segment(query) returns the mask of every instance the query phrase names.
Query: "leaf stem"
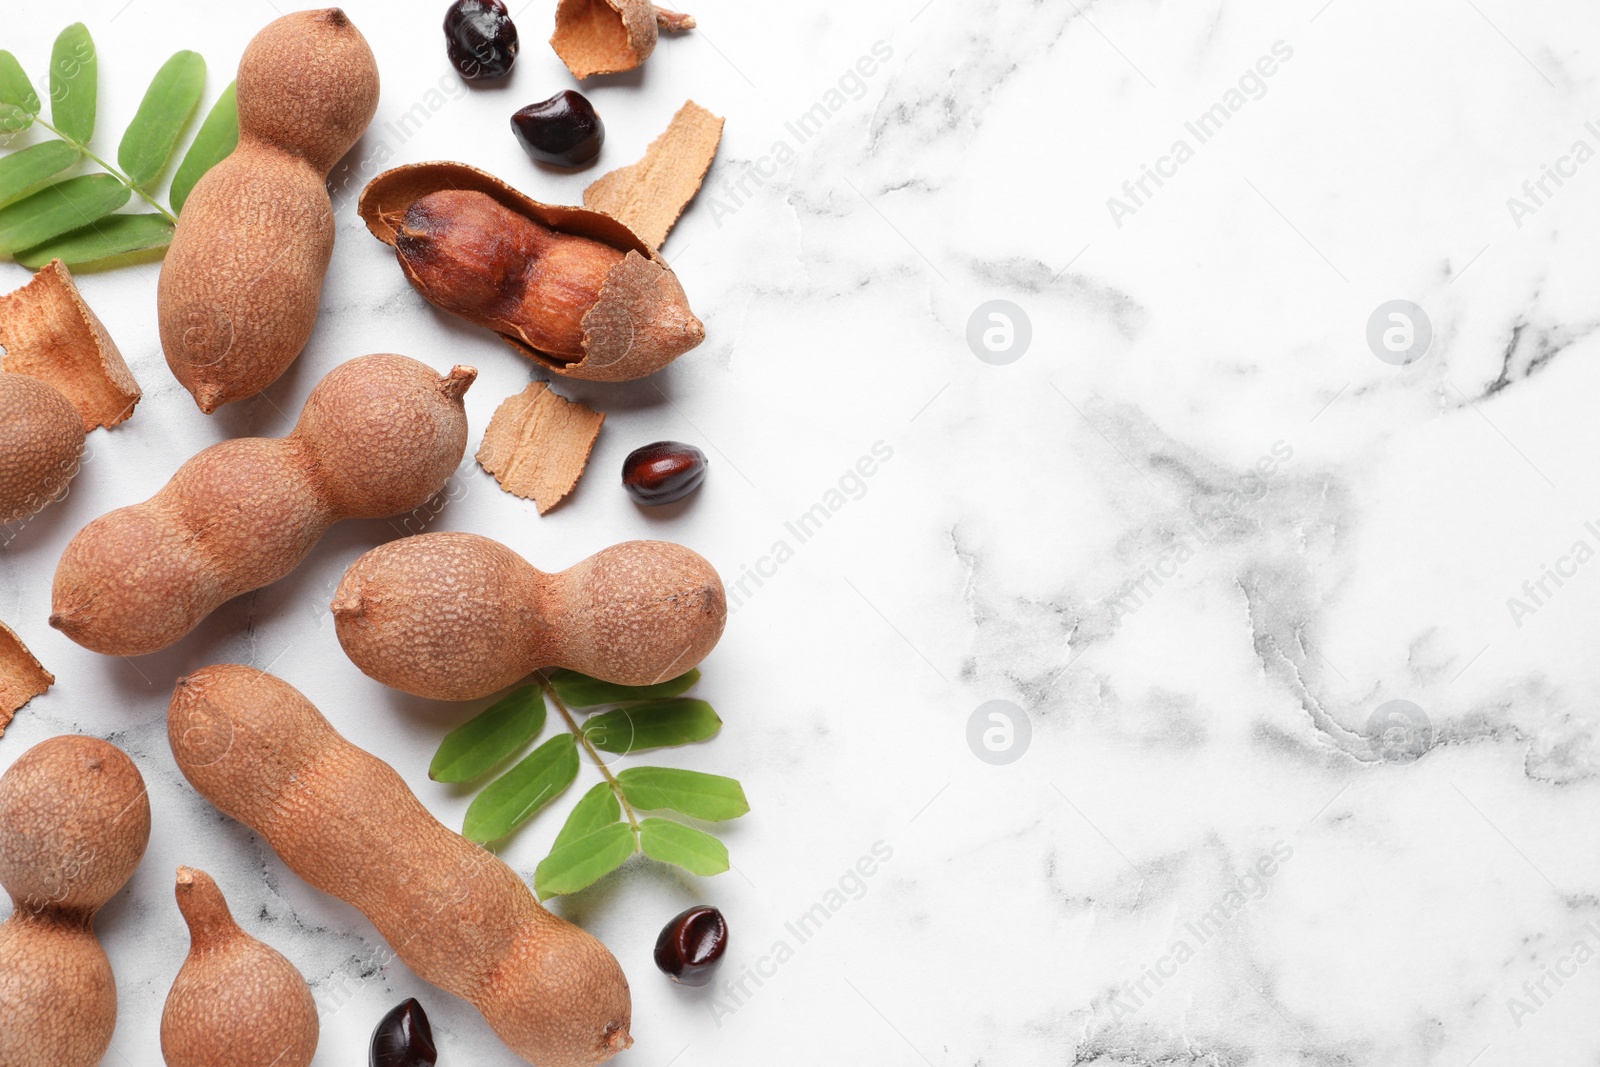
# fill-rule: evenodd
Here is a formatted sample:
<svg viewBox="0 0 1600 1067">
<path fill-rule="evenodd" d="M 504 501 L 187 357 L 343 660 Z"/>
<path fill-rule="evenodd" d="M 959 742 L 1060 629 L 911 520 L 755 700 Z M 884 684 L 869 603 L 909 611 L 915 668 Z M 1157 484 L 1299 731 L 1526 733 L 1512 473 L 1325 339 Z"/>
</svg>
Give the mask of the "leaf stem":
<svg viewBox="0 0 1600 1067">
<path fill-rule="evenodd" d="M 91 150 L 89 146 L 64 133 L 42 117 L 34 116 L 34 122 L 55 134 L 59 138 L 98 164 L 130 190 L 175 224 L 179 221 L 174 214 L 151 197 L 146 191 L 127 176 Z"/>
<path fill-rule="evenodd" d="M 561 714 L 569 730 L 595 763 L 616 796 L 633 832 L 636 852 L 640 846 L 639 841 L 641 829 L 636 812 L 630 803 L 619 782 L 577 723 L 573 715 L 559 696 L 545 674 L 537 673 L 533 676 L 547 698 Z"/>
</svg>

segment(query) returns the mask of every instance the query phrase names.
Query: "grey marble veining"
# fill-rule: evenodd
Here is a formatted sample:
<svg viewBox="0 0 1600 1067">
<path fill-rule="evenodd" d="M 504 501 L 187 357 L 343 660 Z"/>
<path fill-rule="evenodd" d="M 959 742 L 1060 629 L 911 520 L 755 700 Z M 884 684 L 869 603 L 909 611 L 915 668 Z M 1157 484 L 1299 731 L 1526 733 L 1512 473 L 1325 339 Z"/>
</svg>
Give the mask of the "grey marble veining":
<svg viewBox="0 0 1600 1067">
<path fill-rule="evenodd" d="M 531 167 L 505 128 L 509 112 L 572 83 L 546 46 L 551 4 L 518 13 L 525 50 L 509 86 L 451 94 L 436 3 L 345 5 L 376 48 L 384 81 L 378 120 L 338 173 L 339 239 L 315 336 L 296 367 L 261 400 L 202 417 L 164 367 L 154 323 L 155 265 L 81 279 L 146 390 L 135 418 L 105 434 L 67 500 L 24 526 L 0 528 L 0 611 L 60 679 L 0 741 L 0 767 L 51 733 L 84 730 L 125 746 L 149 781 L 155 826 L 146 862 L 98 924 L 117 970 L 122 1008 L 111 1063 L 157 1064 L 159 1009 L 187 945 L 170 889 L 179 862 L 213 872 L 246 927 L 287 954 L 311 980 L 324 1013 L 318 1065 L 361 1063 L 370 1026 L 405 995 L 425 1000 L 449 1064 L 512 1062 L 473 1010 L 411 976 L 357 912 L 306 887 L 250 832 L 218 814 L 181 779 L 165 743 L 165 702 L 179 673 L 215 661 L 273 664 L 355 741 L 393 763 L 443 821 L 458 826 L 469 796 L 426 779 L 441 734 L 483 705 L 441 706 L 383 690 L 345 660 L 324 609 L 346 565 L 397 530 L 382 521 L 338 526 L 291 578 L 226 606 L 176 648 L 131 662 L 90 655 L 45 626 L 54 561 L 73 532 L 102 511 L 149 496 L 196 449 L 233 434 L 285 432 L 315 381 L 344 358 L 382 349 L 481 368 L 467 402 L 475 442 L 494 407 L 534 373 L 502 344 L 425 306 L 353 213 L 359 185 L 385 166 L 436 158 L 472 161 L 549 202 L 576 202 L 593 175 L 635 159 L 686 97 L 729 119 L 717 165 L 665 248 L 708 331 L 706 344 L 648 383 L 557 386 L 609 414 L 587 475 L 569 502 L 543 518 L 469 463 L 431 528 L 487 532 L 551 569 L 633 536 L 678 539 L 713 559 L 734 592 L 735 613 L 701 685 L 727 724 L 713 744 L 663 758 L 742 778 L 755 811 L 727 832 L 736 872 L 701 881 L 641 861 L 557 907 L 614 948 L 634 987 L 636 1046 L 617 1063 L 1227 1064 L 1482 1067 L 1600 1062 L 1590 1016 L 1600 945 L 1596 692 L 1600 692 L 1600 480 L 1595 451 L 1599 109 L 1594 11 L 1579 2 L 1007 2 L 693 6 L 700 30 L 664 41 L 643 72 L 586 84 L 610 136 L 598 168 L 570 176 Z M 216 90 L 271 4 L 195 10 L 168 0 L 80 4 L 102 50 L 101 144 L 112 148 L 158 58 L 181 46 L 204 52 Z M 641 514 L 614 484 L 625 453 L 659 437 L 699 443 L 713 468 L 694 503 L 667 519 Z M 724 908 L 735 936 L 719 986 L 672 988 L 649 961 L 660 923 L 702 900 Z M 0 41 L 38 75 L 65 12 L 20 0 Z M 529 877 L 560 824 L 549 814 L 501 849 Z"/>
</svg>

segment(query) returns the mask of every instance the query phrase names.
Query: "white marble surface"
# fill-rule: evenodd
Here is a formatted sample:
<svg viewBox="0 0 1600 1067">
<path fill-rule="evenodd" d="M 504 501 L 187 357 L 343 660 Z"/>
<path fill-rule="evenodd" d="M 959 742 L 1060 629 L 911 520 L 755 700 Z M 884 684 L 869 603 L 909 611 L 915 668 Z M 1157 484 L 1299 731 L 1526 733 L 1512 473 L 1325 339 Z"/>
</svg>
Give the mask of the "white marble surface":
<svg viewBox="0 0 1600 1067">
<path fill-rule="evenodd" d="M 509 86 L 456 94 L 437 26 L 444 4 L 350 2 L 384 73 L 379 119 L 348 163 L 464 158 L 550 201 L 573 201 L 600 170 L 632 161 L 687 96 L 729 118 L 711 183 L 665 247 L 710 333 L 706 344 L 651 382 L 560 387 L 609 413 L 589 474 L 571 501 L 544 518 L 469 465 L 433 528 L 484 531 L 554 568 L 632 536 L 676 538 L 709 556 L 731 583 L 757 567 L 702 684 L 728 724 L 715 743 L 671 758 L 743 778 L 756 810 L 727 834 L 738 872 L 701 882 L 643 862 L 557 907 L 613 947 L 634 985 L 636 1045 L 619 1064 L 1382 1064 L 1386 1067 L 1594 1063 L 1600 913 L 1594 635 L 1600 627 L 1600 474 L 1593 463 L 1600 275 L 1595 263 L 1600 100 L 1595 11 L 1577 0 L 1094 2 L 696 3 L 702 31 L 664 43 L 642 73 L 593 85 L 610 136 L 599 167 L 572 177 L 534 171 L 505 129 L 510 110 L 572 84 L 547 47 L 549 2 L 519 13 L 525 50 Z M 67 502 L 4 535 L 0 610 L 61 680 L 0 741 L 0 767 L 46 735 L 83 730 L 127 747 L 148 779 L 156 824 L 145 864 L 98 923 L 117 970 L 122 1006 L 111 1063 L 156 1064 L 159 1010 L 186 943 L 169 887 L 179 862 L 213 871 L 245 924 L 302 968 L 326 1007 L 319 1065 L 358 1063 L 377 1015 L 408 994 L 426 1001 L 450 1065 L 512 1062 L 475 1013 L 391 963 L 363 917 L 301 884 L 252 834 L 219 815 L 181 780 L 165 743 L 163 708 L 179 673 L 218 660 L 273 666 L 356 741 L 395 764 L 444 822 L 458 824 L 468 800 L 424 773 L 441 733 L 476 710 L 409 699 L 372 684 L 341 655 L 324 608 L 348 562 L 396 531 L 383 521 L 338 527 L 290 579 L 227 606 L 173 650 L 130 662 L 83 652 L 46 626 L 51 571 L 70 534 L 99 512 L 149 496 L 191 452 L 232 434 L 281 434 L 320 375 L 349 356 L 386 349 L 483 371 L 467 402 L 475 433 L 532 372 L 502 345 L 425 307 L 340 195 L 340 236 L 315 337 L 294 370 L 262 399 L 205 418 L 168 375 L 156 343 L 153 265 L 82 279 L 147 392 L 131 423 L 93 436 L 94 455 Z M 11 0 L 0 42 L 39 74 L 60 24 L 82 16 L 102 45 L 101 145 L 110 149 L 161 56 L 191 46 L 210 60 L 214 93 L 272 5 Z M 660 922 L 699 900 L 724 908 L 737 939 L 723 976 L 746 991 L 673 989 L 648 959 Z M 694 503 L 666 517 L 640 513 L 614 484 L 624 454 L 661 436 L 702 444 L 714 469 Z M 1399 298 L 1423 307 L 1434 333 L 1424 358 L 1403 368 L 1376 359 L 1365 338 L 1373 309 Z M 1024 309 L 1032 344 L 1008 366 L 976 359 L 964 336 L 975 308 L 998 298 Z M 1032 739 L 1020 760 L 991 766 L 968 747 L 969 718 L 992 699 L 1026 708 Z M 1397 698 L 1426 716 L 1421 759 L 1371 741 L 1369 720 Z M 549 815 L 502 850 L 529 876 L 560 822 Z M 385 131 L 441 84 L 453 94 L 406 140 Z M 838 908 L 804 944 L 785 926 L 818 903 Z M 802 545 L 784 525 L 820 502 L 832 516 Z M 820 102 L 829 118 L 804 140 L 786 126 Z M 1203 142 L 1188 127 L 1219 102 L 1229 115 Z M 868 479 L 849 473 L 873 448 L 892 453 Z M 859 881 L 849 873 L 875 847 L 890 856 Z"/>
</svg>

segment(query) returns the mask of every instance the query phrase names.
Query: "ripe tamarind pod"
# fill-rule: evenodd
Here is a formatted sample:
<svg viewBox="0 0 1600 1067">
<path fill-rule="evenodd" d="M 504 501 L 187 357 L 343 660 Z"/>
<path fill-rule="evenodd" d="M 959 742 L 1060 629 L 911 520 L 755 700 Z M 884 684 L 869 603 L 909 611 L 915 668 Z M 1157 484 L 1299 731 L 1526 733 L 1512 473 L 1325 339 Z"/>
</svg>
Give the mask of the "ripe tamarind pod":
<svg viewBox="0 0 1600 1067">
<path fill-rule="evenodd" d="M 213 879 L 203 871 L 179 867 L 175 895 L 191 936 L 191 949 L 168 994 L 161 1021 L 161 1048 L 167 1067 L 309 1067 L 319 1039 L 318 1009 L 304 977 L 282 954 L 244 932 L 233 919 L 223 895 Z"/>
<path fill-rule="evenodd" d="M 541 572 L 505 545 L 473 533 L 429 533 L 380 546 L 357 559 L 343 577 L 331 604 L 338 638 L 348 657 L 365 673 L 386 685 L 433 699 L 466 700 L 488 695 L 543 667 L 564 667 L 621 685 L 650 685 L 683 674 L 700 663 L 720 639 L 726 620 L 726 595 L 719 576 L 706 559 L 680 545 L 657 541 L 631 541 L 608 548 L 559 573 Z"/>
<path fill-rule="evenodd" d="M 460 163 L 426 163 L 397 168 L 376 177 L 362 193 L 359 210 L 373 235 L 395 248 L 403 272 L 422 296 L 435 306 L 493 330 L 518 352 L 560 375 L 587 380 L 620 381 L 639 379 L 660 369 L 704 340 L 704 326 L 693 314 L 678 279 L 663 259 L 624 224 L 595 210 L 540 204 L 491 175 Z"/>
<path fill-rule="evenodd" d="M 85 446 L 86 436 L 79 412 L 61 392 L 45 382 L 19 374 L 0 372 L 0 525 L 27 518 L 61 496 L 77 472 Z"/>
<path fill-rule="evenodd" d="M 135 764 L 116 746 L 95 738 L 67 734 L 47 740 L 26 751 L 0 778 L 0 881 L 11 896 L 15 911 L 0 927 L 0 1063 L 8 1067 L 91 1067 L 100 1063 L 109 1048 L 117 1016 L 117 994 L 110 961 L 92 929 L 95 914 L 127 883 L 144 854 L 152 821 L 144 782 Z"/>
<path fill-rule="evenodd" d="M 464 455 L 468 432 L 462 397 L 478 372 L 459 365 L 444 377 L 420 362 L 391 353 L 354 358 L 334 369 L 314 388 L 294 429 L 284 439 L 242 438 L 216 444 L 187 461 L 152 499 L 108 513 L 87 525 L 67 547 L 55 573 L 51 624 L 84 647 L 107 654 L 138 655 L 160 650 L 179 640 L 228 599 L 272 583 L 294 569 L 331 525 L 343 519 L 383 517 L 414 510 L 442 489 Z"/>
<path fill-rule="evenodd" d="M 305 347 L 316 320 L 322 284 L 334 245 L 333 209 L 325 184 L 329 170 L 355 144 L 375 114 L 379 89 L 378 68 L 367 42 L 341 9 L 293 12 L 270 23 L 251 40 L 240 61 L 236 85 L 240 133 L 237 148 L 201 178 L 186 201 L 159 277 L 158 306 L 161 341 L 170 368 L 204 412 L 254 395 L 276 381 Z"/>
<path fill-rule="evenodd" d="M 218 664 L 180 679 L 169 707 L 169 740 L 178 766 L 196 790 L 220 810 L 255 830 L 301 879 L 363 911 L 405 964 L 421 977 L 473 1004 L 513 1052 L 539 1067 L 593 1067 L 630 1045 L 631 1000 L 627 980 L 613 955 L 594 936 L 544 910 L 524 881 L 499 858 L 447 829 L 432 816 L 389 765 L 345 740 L 303 695 L 287 683 L 255 668 Z"/>
</svg>

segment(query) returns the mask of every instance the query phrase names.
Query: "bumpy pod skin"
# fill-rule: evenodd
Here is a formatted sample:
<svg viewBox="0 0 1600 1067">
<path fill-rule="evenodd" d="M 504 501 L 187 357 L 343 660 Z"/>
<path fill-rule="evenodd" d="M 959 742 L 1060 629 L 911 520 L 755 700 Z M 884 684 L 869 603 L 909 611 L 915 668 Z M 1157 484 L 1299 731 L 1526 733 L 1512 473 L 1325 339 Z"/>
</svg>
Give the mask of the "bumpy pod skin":
<svg viewBox="0 0 1600 1067">
<path fill-rule="evenodd" d="M 297 357 L 310 338 L 334 241 L 333 208 L 324 183 L 330 168 L 356 143 L 376 111 L 379 84 L 376 62 L 365 39 L 339 8 L 291 13 L 274 21 L 256 35 L 240 60 L 237 87 L 241 139 L 234 152 L 202 177 L 186 202 L 160 276 L 158 303 L 161 341 L 170 368 L 204 412 L 255 395 L 275 381 Z"/>
<path fill-rule="evenodd" d="M 539 571 L 505 545 L 470 533 L 435 533 L 404 539 L 365 553 L 347 571 L 331 603 L 339 640 L 350 659 L 365 673 L 388 686 L 433 699 L 466 700 L 488 695 L 543 667 L 564 667 L 618 684 L 648 685 L 682 674 L 700 663 L 720 639 L 726 620 L 726 596 L 718 574 L 704 558 L 683 546 L 660 541 L 635 541 L 613 546 L 554 575 Z"/>
<path fill-rule="evenodd" d="M 161 1050 L 168 1067 L 308 1067 L 314 1057 L 319 1035 L 317 1007 L 305 979 L 283 955 L 238 928 L 215 881 L 203 871 L 179 867 L 175 894 L 191 936 L 191 949 L 168 994 L 161 1022 Z"/>
<path fill-rule="evenodd" d="M 89 1067 L 100 1063 L 110 1045 L 117 1014 L 116 989 L 110 963 L 93 932 L 93 916 L 128 882 L 143 855 L 150 831 L 150 809 L 142 776 L 129 758 L 116 747 L 99 739 L 70 735 L 50 739 L 25 752 L 0 780 L 0 882 L 11 895 L 15 911 L 0 928 L 0 1005 L 4 1005 L 4 1025 L 0 1027 L 0 1063 L 10 1067 Z"/>
<path fill-rule="evenodd" d="M 14 522 L 33 515 L 60 496 L 77 471 L 85 445 L 85 434 L 81 416 L 69 400 L 51 385 L 20 374 L 0 373 L 0 523 Z"/>
<path fill-rule="evenodd" d="M 274 582 L 295 568 L 330 525 L 342 519 L 390 516 L 420 507 L 443 487 L 464 456 L 468 429 L 461 398 L 477 374 L 473 368 L 457 367 L 444 378 L 422 363 L 399 355 L 377 354 L 350 360 L 336 368 L 313 390 L 294 430 L 282 439 L 243 438 L 219 443 L 191 458 L 149 501 L 114 511 L 91 522 L 70 542 L 56 570 L 51 623 L 82 646 L 105 654 L 140 655 L 171 646 L 226 600 Z"/>
<path fill-rule="evenodd" d="M 257 831 L 300 878 L 362 911 L 417 975 L 474 1004 L 511 1051 L 540 1067 L 593 1067 L 630 1045 L 631 1001 L 627 982 L 615 958 L 596 938 L 542 908 L 521 878 L 497 857 L 450 831 L 433 818 L 389 765 L 351 744 L 291 685 L 256 669 L 220 664 L 180 679 L 169 708 L 169 738 L 177 764 L 196 789 L 219 809 Z"/>
</svg>

